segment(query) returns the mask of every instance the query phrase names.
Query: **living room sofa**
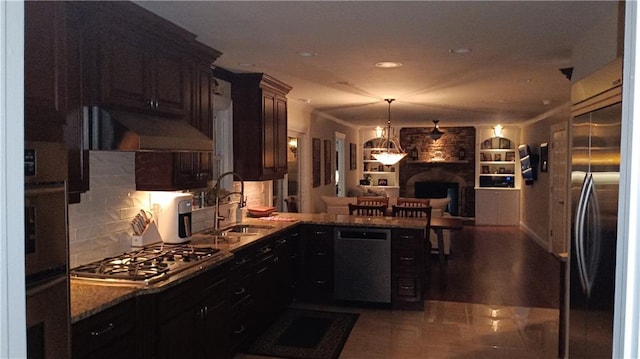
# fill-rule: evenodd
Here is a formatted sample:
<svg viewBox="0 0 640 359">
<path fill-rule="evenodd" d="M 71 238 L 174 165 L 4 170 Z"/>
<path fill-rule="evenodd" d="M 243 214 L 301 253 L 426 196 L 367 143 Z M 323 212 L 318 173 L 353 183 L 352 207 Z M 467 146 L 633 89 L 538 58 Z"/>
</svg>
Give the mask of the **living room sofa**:
<svg viewBox="0 0 640 359">
<path fill-rule="evenodd" d="M 348 204 L 357 204 L 357 197 L 346 197 L 322 196 L 322 199 L 325 205 L 325 212 L 331 214 L 337 214 L 348 215 L 349 211 Z M 449 200 L 448 198 L 436 198 L 434 199 L 430 199 L 430 205 L 432 208 L 432 217 L 452 216 L 446 211 Z M 443 233 L 444 252 L 447 256 L 450 252 L 450 230 L 444 230 Z M 436 251 L 438 248 L 437 237 L 433 230 L 429 234 L 429 239 L 431 243 L 432 251 Z M 389 197 L 389 217 L 392 206 L 397 204 L 397 197 Z"/>
</svg>

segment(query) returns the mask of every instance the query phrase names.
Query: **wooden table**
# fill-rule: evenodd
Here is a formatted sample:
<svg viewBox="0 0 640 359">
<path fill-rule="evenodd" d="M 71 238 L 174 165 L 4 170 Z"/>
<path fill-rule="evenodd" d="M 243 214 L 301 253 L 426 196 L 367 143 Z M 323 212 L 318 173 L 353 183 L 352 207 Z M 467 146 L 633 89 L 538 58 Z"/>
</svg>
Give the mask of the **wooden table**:
<svg viewBox="0 0 640 359">
<path fill-rule="evenodd" d="M 462 219 L 458 218 L 446 217 L 431 217 L 431 229 L 437 234 L 439 260 L 441 264 L 445 263 L 444 243 L 443 236 L 443 229 L 452 230 L 462 230 L 463 226 Z"/>
</svg>

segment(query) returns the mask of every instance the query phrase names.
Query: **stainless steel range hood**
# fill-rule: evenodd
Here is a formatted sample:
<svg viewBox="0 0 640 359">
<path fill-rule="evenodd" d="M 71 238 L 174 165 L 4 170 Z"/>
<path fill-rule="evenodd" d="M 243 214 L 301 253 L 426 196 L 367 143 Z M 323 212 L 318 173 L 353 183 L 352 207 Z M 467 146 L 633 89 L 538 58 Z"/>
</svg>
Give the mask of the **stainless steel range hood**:
<svg viewBox="0 0 640 359">
<path fill-rule="evenodd" d="M 146 151 L 183 152 L 213 152 L 213 141 L 187 122 L 181 119 L 162 117 L 118 110 L 109 110 L 96 106 L 85 108 L 85 116 L 90 133 L 90 150 Z"/>
</svg>

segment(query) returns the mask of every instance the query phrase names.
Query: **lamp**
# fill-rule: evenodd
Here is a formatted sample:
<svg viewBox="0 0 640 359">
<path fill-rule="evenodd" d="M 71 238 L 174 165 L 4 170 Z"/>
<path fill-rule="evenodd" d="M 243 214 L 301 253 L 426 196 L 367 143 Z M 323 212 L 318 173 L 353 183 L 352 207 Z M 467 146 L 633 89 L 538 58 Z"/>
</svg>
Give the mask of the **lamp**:
<svg viewBox="0 0 640 359">
<path fill-rule="evenodd" d="M 394 165 L 407 155 L 406 153 L 402 148 L 396 136 L 393 134 L 391 126 L 391 114 L 390 110 L 391 104 L 396 99 L 384 99 L 388 104 L 388 120 L 386 129 L 386 133 L 382 133 L 380 147 L 384 149 L 380 152 L 373 155 L 375 159 L 384 165 Z"/>
<path fill-rule="evenodd" d="M 503 131 L 504 127 L 502 125 L 498 124 L 494 127 L 493 126 L 494 136 L 497 137 L 502 137 L 503 135 Z"/>
<path fill-rule="evenodd" d="M 442 137 L 444 133 L 444 132 L 440 130 L 438 124 L 439 120 L 433 120 L 434 126 L 433 130 L 429 133 L 429 137 L 434 141 L 436 141 Z"/>
<path fill-rule="evenodd" d="M 298 145 L 297 142 L 297 138 L 293 137 L 289 137 L 289 141 L 288 144 L 289 150 L 293 153 L 294 157 L 297 157 L 297 149 Z"/>
</svg>

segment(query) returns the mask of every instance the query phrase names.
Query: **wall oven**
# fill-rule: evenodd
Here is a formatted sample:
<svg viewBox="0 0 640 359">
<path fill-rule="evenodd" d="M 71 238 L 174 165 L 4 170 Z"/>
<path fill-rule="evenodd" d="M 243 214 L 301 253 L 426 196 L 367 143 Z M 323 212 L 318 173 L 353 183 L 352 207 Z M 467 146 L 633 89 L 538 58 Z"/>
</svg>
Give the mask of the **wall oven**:
<svg viewBox="0 0 640 359">
<path fill-rule="evenodd" d="M 66 189 L 67 167 L 67 149 L 63 143 L 27 142 L 25 144 L 24 162 L 25 198 L 24 212 L 25 216 L 25 239 L 26 309 L 27 335 L 27 353 L 29 358 L 68 358 L 70 354 L 70 312 L 68 262 L 67 209 L 67 193 Z"/>
</svg>

